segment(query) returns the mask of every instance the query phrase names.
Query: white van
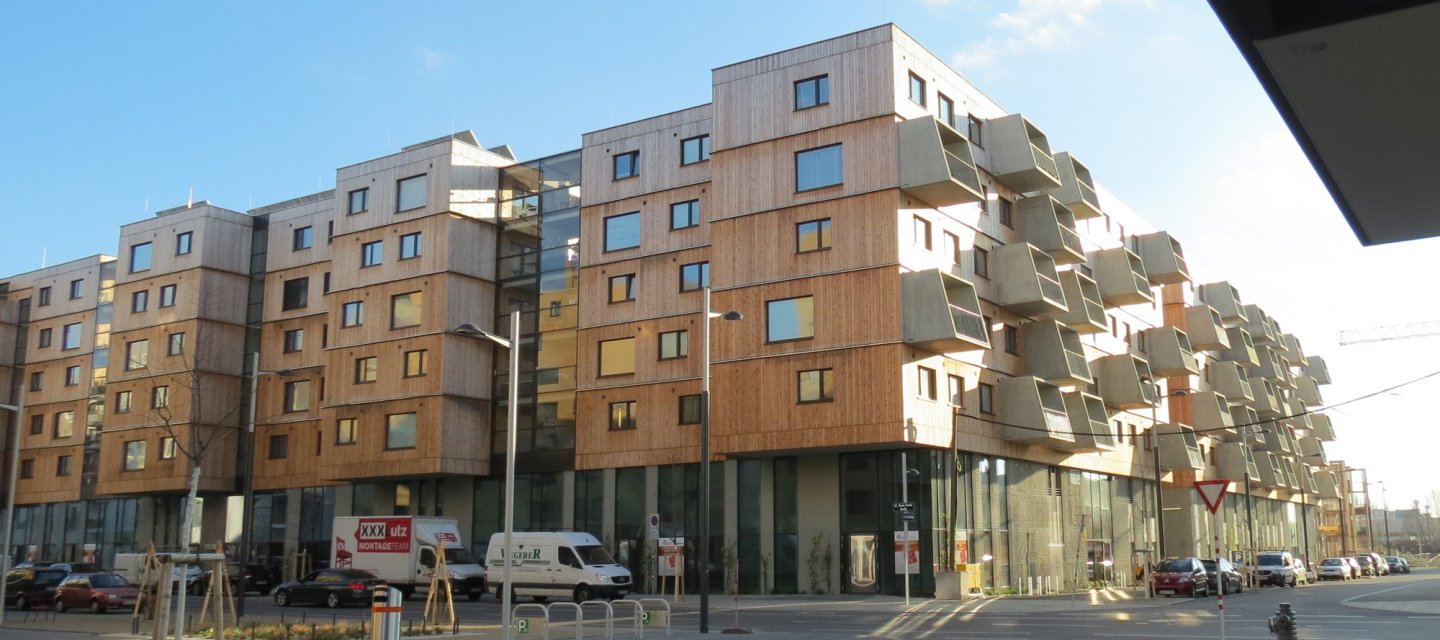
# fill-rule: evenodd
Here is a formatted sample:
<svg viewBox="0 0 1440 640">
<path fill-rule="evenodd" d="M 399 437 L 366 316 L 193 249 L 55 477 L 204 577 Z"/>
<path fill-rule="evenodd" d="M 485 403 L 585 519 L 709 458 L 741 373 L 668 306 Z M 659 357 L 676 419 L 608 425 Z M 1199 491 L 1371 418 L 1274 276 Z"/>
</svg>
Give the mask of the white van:
<svg viewBox="0 0 1440 640">
<path fill-rule="evenodd" d="M 622 598 L 629 593 L 632 583 L 630 571 L 617 563 L 593 535 L 579 532 L 514 532 L 512 536 L 511 568 L 514 594 L 533 597 L 539 603 L 551 597 L 571 597 L 577 603 L 596 597 L 611 599 Z M 496 533 L 491 537 L 487 559 L 487 573 L 497 598 L 503 598 L 503 585 L 505 569 L 503 548 L 504 533 Z"/>
</svg>

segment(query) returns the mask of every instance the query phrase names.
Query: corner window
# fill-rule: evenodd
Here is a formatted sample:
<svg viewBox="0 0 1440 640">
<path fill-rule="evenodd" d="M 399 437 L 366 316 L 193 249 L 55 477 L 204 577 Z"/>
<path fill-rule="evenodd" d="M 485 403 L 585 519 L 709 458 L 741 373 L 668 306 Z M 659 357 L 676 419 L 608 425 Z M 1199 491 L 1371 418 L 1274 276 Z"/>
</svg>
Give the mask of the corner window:
<svg viewBox="0 0 1440 640">
<path fill-rule="evenodd" d="M 405 353 L 403 377 L 408 378 L 418 377 L 427 375 L 428 371 L 428 361 L 427 350 L 414 350 Z"/>
<path fill-rule="evenodd" d="M 613 276 L 609 278 L 609 293 L 608 300 L 610 303 L 627 302 L 635 301 L 635 274 L 622 274 L 624 275 Z"/>
<path fill-rule="evenodd" d="M 71 280 L 69 287 L 69 299 L 73 300 L 81 298 L 83 294 L 83 279 Z"/>
<path fill-rule="evenodd" d="M 598 376 L 604 376 L 633 374 L 635 370 L 635 338 L 624 338 L 614 340 L 600 341 L 598 348 Z"/>
<path fill-rule="evenodd" d="M 710 160 L 710 135 L 703 135 L 682 140 L 681 159 L 681 165 L 689 165 Z"/>
<path fill-rule="evenodd" d="M 176 246 L 175 255 L 185 255 L 191 253 L 193 237 L 192 232 L 187 231 L 176 235 Z"/>
<path fill-rule="evenodd" d="M 362 268 L 380 265 L 383 261 L 383 241 L 375 241 L 362 244 L 362 257 L 361 266 Z"/>
<path fill-rule="evenodd" d="M 308 411 L 310 407 L 310 380 L 299 380 L 284 383 L 284 404 L 283 409 L 285 413 L 294 413 Z"/>
<path fill-rule="evenodd" d="M 804 253 L 831 249 L 831 222 L 828 218 L 797 223 L 796 228 L 796 253 Z"/>
<path fill-rule="evenodd" d="M 914 244 L 926 250 L 931 250 L 933 246 L 932 242 L 931 222 L 923 217 L 917 215 L 913 217 L 912 231 Z"/>
<path fill-rule="evenodd" d="M 843 178 L 843 144 L 834 144 L 829 146 L 795 152 L 795 192 L 802 192 L 842 184 Z"/>
<path fill-rule="evenodd" d="M 640 246 L 640 212 L 637 211 L 604 218 L 604 251 L 608 252 Z"/>
<path fill-rule="evenodd" d="M 171 284 L 160 287 L 160 296 L 159 305 L 161 308 L 172 307 L 176 304 L 177 285 Z"/>
<path fill-rule="evenodd" d="M 133 273 L 146 271 L 150 269 L 152 265 L 152 246 L 150 242 L 131 245 L 130 251 L 129 272 Z"/>
<path fill-rule="evenodd" d="M 364 305 L 363 301 L 347 302 L 342 307 L 341 327 L 345 328 L 363 325 L 363 319 Z"/>
<path fill-rule="evenodd" d="M 418 176 L 402 179 L 397 182 L 397 213 L 422 208 L 426 205 L 428 181 L 427 176 L 423 174 Z"/>
<path fill-rule="evenodd" d="M 983 414 L 994 415 L 994 398 L 994 388 L 991 384 L 981 383 L 978 386 L 979 411 Z"/>
<path fill-rule="evenodd" d="M 81 339 L 82 329 L 81 323 L 72 323 L 62 326 L 62 350 L 70 350 L 79 348 Z"/>
<path fill-rule="evenodd" d="M 139 340 L 126 343 L 126 364 L 125 369 L 128 371 L 140 369 L 144 368 L 148 366 L 148 340 Z"/>
<path fill-rule="evenodd" d="M 833 369 L 826 369 L 806 370 L 798 372 L 797 379 L 797 403 L 802 403 L 830 402 L 834 400 L 834 378 Z"/>
<path fill-rule="evenodd" d="M 148 290 L 139 290 L 132 293 L 131 313 L 140 313 L 148 310 Z"/>
<path fill-rule="evenodd" d="M 126 441 L 124 447 L 123 470 L 144 470 L 146 461 L 146 441 L 141 440 L 139 441 Z"/>
<path fill-rule="evenodd" d="M 800 80 L 794 83 L 794 110 L 798 111 L 827 104 L 830 102 L 828 74 Z"/>
<path fill-rule="evenodd" d="M 167 340 L 167 356 L 176 356 L 184 354 L 185 333 L 173 333 L 168 335 Z"/>
<path fill-rule="evenodd" d="M 613 180 L 620 180 L 635 177 L 639 175 L 639 150 L 619 153 L 612 156 L 613 166 Z"/>
<path fill-rule="evenodd" d="M 355 360 L 354 382 L 357 384 L 372 383 L 376 381 L 378 377 L 378 357 L 371 356 L 359 358 Z"/>
<path fill-rule="evenodd" d="M 710 282 L 710 271 L 708 262 L 702 262 L 682 265 L 680 271 L 680 291 L 685 292 L 699 290 L 709 286 Z"/>
<path fill-rule="evenodd" d="M 916 104 L 922 106 L 926 106 L 926 85 L 925 81 L 914 73 L 909 73 L 909 99 Z"/>
<path fill-rule="evenodd" d="M 683 425 L 688 424 L 700 424 L 702 421 L 702 399 L 701 395 L 685 395 L 679 397 L 679 410 L 678 423 Z"/>
<path fill-rule="evenodd" d="M 349 203 L 348 214 L 355 214 L 368 211 L 368 188 L 349 191 Z"/>
<path fill-rule="evenodd" d="M 804 296 L 767 302 L 767 342 L 777 342 L 813 338 L 814 334 L 813 305 L 813 296 Z"/>
<path fill-rule="evenodd" d="M 938 114 L 938 119 L 953 128 L 957 125 L 955 117 L 954 104 L 952 100 L 942 93 L 937 92 Z"/>
<path fill-rule="evenodd" d="M 415 447 L 417 438 L 417 413 L 412 412 L 387 415 L 386 449 L 406 449 Z"/>
<path fill-rule="evenodd" d="M 303 308 L 308 305 L 308 276 L 284 281 L 282 289 L 282 310 L 286 311 Z"/>
<path fill-rule="evenodd" d="M 933 401 L 938 399 L 937 378 L 937 374 L 936 370 L 921 366 L 917 368 L 917 390 L 919 397 Z"/>
<path fill-rule="evenodd" d="M 51 302 L 51 288 L 47 286 L 48 287 L 42 287 L 38 290 L 37 299 L 37 306 L 48 306 Z"/>
<path fill-rule="evenodd" d="M 294 329 L 285 331 L 283 338 L 283 353 L 294 353 L 302 350 L 304 343 L 304 329 Z"/>
<path fill-rule="evenodd" d="M 275 435 L 271 435 L 268 440 L 268 459 L 284 459 L 288 457 L 288 434 L 279 434 Z"/>
<path fill-rule="evenodd" d="M 636 428 L 636 419 L 635 415 L 637 402 L 633 401 L 622 401 L 609 403 L 609 430 L 628 430 Z"/>
<path fill-rule="evenodd" d="M 406 260 L 416 258 L 420 256 L 422 252 L 421 233 L 417 232 L 400 236 L 400 260 Z"/>
<path fill-rule="evenodd" d="M 671 204 L 671 220 L 670 229 L 675 230 L 699 226 L 700 203 L 698 199 Z"/>
<path fill-rule="evenodd" d="M 392 296 L 391 301 L 391 329 L 397 329 L 417 326 L 421 324 L 423 308 L 423 292 L 416 291 Z"/>
<path fill-rule="evenodd" d="M 662 332 L 659 337 L 659 360 L 665 360 L 676 359 L 688 357 L 688 331 L 683 331 Z"/>
<path fill-rule="evenodd" d="M 336 431 L 335 444 L 340 445 L 344 445 L 355 444 L 357 433 L 357 419 L 353 418 L 344 418 L 337 420 Z"/>
<path fill-rule="evenodd" d="M 977 247 L 974 250 L 974 260 L 973 269 L 976 276 L 989 279 L 988 262 L 988 251 Z"/>
<path fill-rule="evenodd" d="M 292 250 L 301 250 L 311 248 L 313 244 L 313 229 L 310 225 L 294 229 L 292 240 Z"/>
<path fill-rule="evenodd" d="M 953 406 L 958 407 L 963 407 L 964 378 L 959 376 L 949 375 L 948 378 L 949 403 Z"/>
</svg>

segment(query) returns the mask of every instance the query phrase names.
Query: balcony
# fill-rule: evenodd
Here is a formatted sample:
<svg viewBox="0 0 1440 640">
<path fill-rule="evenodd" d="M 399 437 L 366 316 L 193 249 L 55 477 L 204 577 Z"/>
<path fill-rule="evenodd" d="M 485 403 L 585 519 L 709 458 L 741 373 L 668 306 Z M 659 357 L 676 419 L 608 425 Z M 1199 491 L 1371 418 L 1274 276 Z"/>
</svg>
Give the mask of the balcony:
<svg viewBox="0 0 1440 640">
<path fill-rule="evenodd" d="M 1148 346 L 1148 363 L 1153 374 L 1161 376 L 1197 375 L 1200 370 L 1187 335 L 1177 328 L 1165 326 L 1143 330 Z"/>
<path fill-rule="evenodd" d="M 1304 366 L 1308 361 L 1300 342 L 1294 334 L 1287 333 L 1280 336 L 1287 349 L 1280 356 L 1292 366 Z"/>
<path fill-rule="evenodd" d="M 1217 358 L 1221 361 L 1232 362 L 1246 369 L 1253 369 L 1260 365 L 1259 356 L 1247 331 L 1239 327 L 1229 327 L 1226 331 L 1231 344 L 1230 348 L 1220 351 Z"/>
<path fill-rule="evenodd" d="M 1087 219 L 1103 216 L 1094 187 L 1094 183 L 1088 168 L 1077 160 L 1067 152 L 1058 152 L 1053 156 L 1059 171 L 1061 186 L 1047 191 L 1072 211 L 1077 219 Z"/>
<path fill-rule="evenodd" d="M 1254 399 L 1247 404 L 1264 418 L 1277 418 L 1285 414 L 1286 409 L 1283 404 L 1276 387 L 1272 381 L 1262 378 L 1252 376 L 1249 380 Z"/>
<path fill-rule="evenodd" d="M 1318 384 L 1315 378 L 1304 375 L 1295 377 L 1295 397 L 1308 407 L 1322 406 L 1324 403 Z"/>
<path fill-rule="evenodd" d="M 1269 347 L 1257 345 L 1256 350 L 1259 362 L 1258 367 L 1252 370 L 1248 375 L 1253 378 L 1258 376 L 1280 384 L 1286 383 L 1288 368 L 1280 359 L 1275 350 Z"/>
<path fill-rule="evenodd" d="M 1024 355 L 1028 374 L 1059 386 L 1089 385 L 1093 381 L 1090 370 L 1078 332 L 1054 320 L 1047 320 L 1024 324 L 1021 329 L 1024 346 Z"/>
<path fill-rule="evenodd" d="M 1252 408 L 1242 405 L 1231 405 L 1229 409 L 1234 427 L 1233 432 L 1236 436 L 1236 440 L 1250 444 L 1258 441 L 1258 433 L 1262 430 L 1271 426 L 1267 423 L 1261 423 L 1257 412 Z"/>
<path fill-rule="evenodd" d="M 1154 379 L 1148 365 L 1145 360 L 1128 354 L 1118 354 L 1097 359 L 1091 363 L 1091 370 L 1097 376 L 1102 399 L 1107 406 L 1123 410 L 1146 408 L 1153 406 L 1158 400 L 1154 385 L 1146 381 Z"/>
<path fill-rule="evenodd" d="M 1226 397 L 1229 402 L 1236 403 L 1244 403 L 1254 400 L 1252 389 L 1244 370 L 1237 363 L 1220 361 L 1208 361 L 1205 370 L 1205 378 L 1209 382 L 1211 389 Z"/>
<path fill-rule="evenodd" d="M 1272 453 L 1278 455 L 1288 455 L 1294 452 L 1288 430 L 1283 427 L 1268 426 L 1260 432 L 1256 442 L 1251 445 L 1254 450 Z"/>
<path fill-rule="evenodd" d="M 1326 469 L 1315 471 L 1314 475 L 1316 482 L 1316 495 L 1322 499 L 1342 499 L 1339 481 L 1337 475 L 1333 472 Z"/>
<path fill-rule="evenodd" d="M 1064 313 L 1068 310 L 1062 286 L 1059 281 L 1054 261 L 1047 253 L 1028 243 L 1017 243 L 1001 246 L 993 250 L 991 257 L 995 267 L 991 272 L 997 286 L 997 304 L 1019 315 L 1030 317 L 1051 317 Z"/>
<path fill-rule="evenodd" d="M 1252 452 L 1248 446 L 1238 442 L 1217 443 L 1215 451 L 1216 465 L 1220 477 L 1234 481 L 1246 480 L 1251 481 L 1260 481 L 1259 471 Z"/>
<path fill-rule="evenodd" d="M 1239 437 L 1234 428 L 1235 424 L 1230 409 L 1227 398 L 1212 391 L 1204 391 L 1191 394 L 1192 423 L 1200 433 L 1224 440 L 1238 440 Z"/>
<path fill-rule="evenodd" d="M 1075 446 L 1075 438 L 1060 388 L 1032 376 L 1001 378 L 999 412 L 1000 420 L 1010 426 L 1002 426 L 1005 438 L 1012 441 L 1061 448 L 1069 448 Z"/>
<path fill-rule="evenodd" d="M 1052 196 L 1040 195 L 1019 200 L 1017 206 L 1022 238 L 1027 242 L 1047 252 L 1057 264 L 1074 264 L 1085 261 L 1085 253 L 1078 234 L 1073 213 Z"/>
<path fill-rule="evenodd" d="M 1280 459 L 1275 454 L 1266 452 L 1258 452 L 1255 457 L 1260 477 L 1259 482 L 1262 486 L 1274 488 L 1282 488 L 1288 486 Z"/>
<path fill-rule="evenodd" d="M 899 154 L 899 173 L 901 189 L 935 207 L 980 202 L 984 197 L 969 142 L 960 132 L 931 116 L 900 122 L 898 128 Z"/>
<path fill-rule="evenodd" d="M 1102 299 L 1107 306 L 1123 306 L 1135 304 L 1151 303 L 1153 299 L 1149 281 L 1143 263 L 1138 255 L 1123 247 L 1116 247 L 1097 251 L 1092 254 L 1091 262 L 1094 267 L 1095 278 L 1099 287 Z"/>
<path fill-rule="evenodd" d="M 1318 489 L 1317 482 L 1312 468 L 1303 463 L 1297 463 L 1296 467 L 1300 480 L 1304 487 L 1303 491 L 1307 491 L 1312 495 L 1318 494 Z"/>
<path fill-rule="evenodd" d="M 1140 256 L 1151 283 L 1156 285 L 1181 284 L 1191 280 L 1180 243 L 1166 232 L 1161 231 L 1153 233 L 1136 236 Z"/>
<path fill-rule="evenodd" d="M 1082 392 L 1077 391 L 1063 394 L 1064 403 L 1075 439 L 1074 445 L 1068 450 L 1079 452 L 1093 452 L 1115 450 L 1115 439 L 1108 422 L 1108 413 L 1101 398 Z"/>
<path fill-rule="evenodd" d="M 1222 318 L 1218 311 L 1206 304 L 1202 303 L 1197 305 L 1190 306 L 1185 309 L 1186 326 L 1186 333 L 1190 338 L 1193 348 L 1200 351 L 1219 351 L 1231 347 L 1229 340 Z"/>
<path fill-rule="evenodd" d="M 1300 477 L 1296 470 L 1296 465 L 1294 461 L 1282 458 L 1280 462 L 1286 478 L 1287 485 L 1292 489 L 1300 489 L 1302 486 L 1300 481 Z"/>
<path fill-rule="evenodd" d="M 1328 442 L 1336 440 L 1336 434 L 1329 416 L 1322 413 L 1313 413 L 1309 415 L 1311 422 L 1311 434 L 1323 441 Z"/>
<path fill-rule="evenodd" d="M 1312 356 L 1307 359 L 1307 363 L 1301 368 L 1305 375 L 1311 377 L 1319 384 L 1326 385 L 1331 384 L 1331 379 L 1326 362 L 1323 357 L 1317 356 Z"/>
<path fill-rule="evenodd" d="M 1245 305 L 1246 320 L 1242 327 L 1251 334 L 1252 342 L 1257 346 L 1267 346 L 1277 344 L 1279 340 L 1279 334 L 1275 331 L 1275 326 L 1262 309 L 1255 304 Z"/>
<path fill-rule="evenodd" d="M 1285 425 L 1292 429 L 1308 433 L 1312 428 L 1310 416 L 1306 407 L 1302 401 L 1294 397 L 1289 397 L 1282 405 L 1285 409 L 1287 417 L 1283 421 Z"/>
<path fill-rule="evenodd" d="M 1320 439 L 1312 435 L 1308 435 L 1299 438 L 1300 453 L 1305 464 L 1312 465 L 1323 466 L 1327 464 L 1323 443 Z"/>
<path fill-rule="evenodd" d="M 1243 304 L 1240 299 L 1238 292 L 1229 282 L 1220 282 L 1203 284 L 1198 287 L 1197 294 L 1200 300 L 1220 313 L 1222 320 L 1226 326 L 1233 326 L 1244 323 L 1246 319 Z"/>
<path fill-rule="evenodd" d="M 1061 186 L 1060 175 L 1045 135 L 1019 113 L 985 121 L 984 128 L 990 163 L 989 169 L 993 176 L 1017 192 L 1026 193 L 1046 190 Z"/>
<path fill-rule="evenodd" d="M 930 269 L 902 274 L 903 329 L 905 342 L 938 353 L 946 353 L 990 349 L 989 332 L 984 323 L 975 289 L 971 283 L 944 270 Z"/>
<path fill-rule="evenodd" d="M 1158 443 L 1161 469 L 1165 471 L 1182 470 L 1203 470 L 1207 465 L 1200 451 L 1196 434 L 1192 428 L 1182 424 L 1167 423 L 1158 425 Z"/>
<path fill-rule="evenodd" d="M 1069 311 L 1054 317 L 1080 334 L 1102 333 L 1109 330 L 1108 324 L 1098 286 L 1094 280 L 1074 270 L 1058 272 Z"/>
</svg>

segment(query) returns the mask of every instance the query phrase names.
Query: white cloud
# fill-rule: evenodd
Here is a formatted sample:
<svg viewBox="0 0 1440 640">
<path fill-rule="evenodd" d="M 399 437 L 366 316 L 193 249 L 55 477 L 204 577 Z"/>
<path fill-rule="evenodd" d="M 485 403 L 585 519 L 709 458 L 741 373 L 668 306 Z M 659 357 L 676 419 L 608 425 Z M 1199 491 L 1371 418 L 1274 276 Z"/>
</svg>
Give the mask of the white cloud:
<svg viewBox="0 0 1440 640">
<path fill-rule="evenodd" d="M 1101 7 L 1104 0 L 1020 0 L 1016 10 L 999 12 L 988 23 L 994 33 L 951 57 L 955 66 L 972 68 L 992 64 L 1003 54 L 1014 55 L 1066 45 L 1075 42 L 1077 34 L 1089 28 L 1089 16 Z M 945 0 L 924 0 L 931 7 L 939 6 Z"/>
<path fill-rule="evenodd" d="M 447 64 L 451 58 L 449 55 L 424 47 L 420 47 L 415 51 L 420 58 L 423 70 L 427 72 L 434 72 Z"/>
</svg>

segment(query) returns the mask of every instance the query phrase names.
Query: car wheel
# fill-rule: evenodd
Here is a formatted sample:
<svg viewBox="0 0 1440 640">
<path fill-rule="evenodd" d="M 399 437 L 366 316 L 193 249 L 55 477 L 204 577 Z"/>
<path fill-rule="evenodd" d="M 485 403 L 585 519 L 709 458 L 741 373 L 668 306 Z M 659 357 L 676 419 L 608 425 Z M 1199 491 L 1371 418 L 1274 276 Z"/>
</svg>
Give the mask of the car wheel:
<svg viewBox="0 0 1440 640">
<path fill-rule="evenodd" d="M 587 585 L 579 585 L 574 590 L 573 595 L 573 599 L 576 604 L 579 604 L 587 601 L 591 599 L 593 595 L 589 586 Z"/>
<path fill-rule="evenodd" d="M 483 595 L 483 591 L 473 590 L 467 592 L 467 599 L 470 601 L 477 601 Z"/>
<path fill-rule="evenodd" d="M 57 598 L 54 603 L 53 608 L 56 613 L 62 613 L 66 611 L 66 606 L 65 602 L 61 599 Z"/>
<path fill-rule="evenodd" d="M 103 614 L 106 610 L 103 604 L 100 601 L 96 600 L 91 602 L 90 609 L 91 613 L 96 614 Z"/>
<path fill-rule="evenodd" d="M 330 608 L 338 608 L 341 604 L 340 597 L 337 593 L 333 593 L 328 594 L 326 601 L 326 606 Z"/>
<path fill-rule="evenodd" d="M 1235 591 L 1235 593 L 1239 594 L 1244 592 L 1244 581 L 1237 581 Z"/>
<path fill-rule="evenodd" d="M 285 607 L 289 606 L 290 600 L 287 591 L 277 591 L 274 595 L 274 601 L 278 606 Z"/>
<path fill-rule="evenodd" d="M 26 610 L 30 609 L 28 600 L 22 595 L 16 597 L 15 604 L 15 608 L 18 610 Z"/>
</svg>

